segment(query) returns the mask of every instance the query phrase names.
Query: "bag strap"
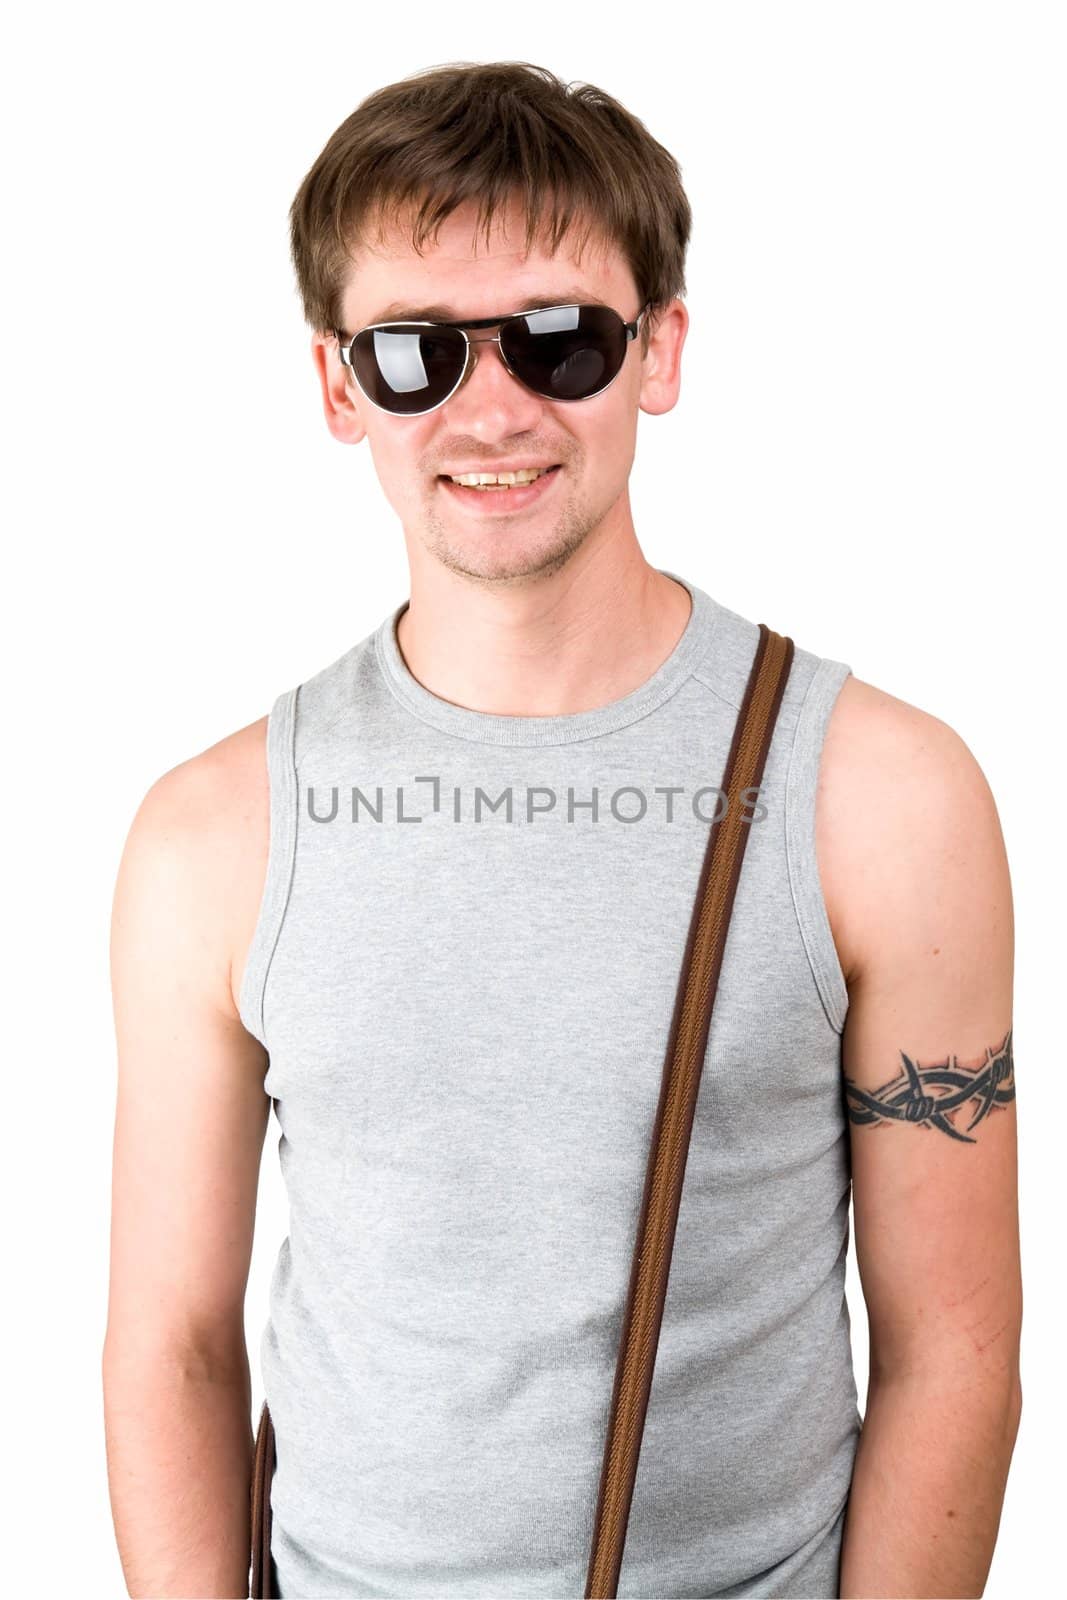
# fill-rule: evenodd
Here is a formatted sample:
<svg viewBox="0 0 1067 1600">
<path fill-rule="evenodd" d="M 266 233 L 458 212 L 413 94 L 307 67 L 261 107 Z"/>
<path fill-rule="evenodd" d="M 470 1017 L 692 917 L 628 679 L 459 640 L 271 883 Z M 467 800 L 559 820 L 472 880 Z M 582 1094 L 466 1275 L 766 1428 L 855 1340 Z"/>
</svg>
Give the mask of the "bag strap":
<svg viewBox="0 0 1067 1600">
<path fill-rule="evenodd" d="M 276 1449 L 273 1425 L 268 1405 L 263 1401 L 255 1441 L 251 1487 L 251 1566 L 249 1588 L 250 1600 L 273 1600 L 271 1550 L 272 1512 L 270 1494 L 276 1462 Z"/>
<path fill-rule="evenodd" d="M 757 647 L 733 735 L 722 786 L 728 796 L 725 814 L 712 821 L 681 971 L 647 1169 L 617 1363 L 585 1591 L 586 1600 L 615 1600 L 662 1319 L 689 1144 L 718 980 L 750 825 L 741 815 L 744 791 L 760 784 L 794 652 L 793 642 L 760 623 Z"/>
</svg>

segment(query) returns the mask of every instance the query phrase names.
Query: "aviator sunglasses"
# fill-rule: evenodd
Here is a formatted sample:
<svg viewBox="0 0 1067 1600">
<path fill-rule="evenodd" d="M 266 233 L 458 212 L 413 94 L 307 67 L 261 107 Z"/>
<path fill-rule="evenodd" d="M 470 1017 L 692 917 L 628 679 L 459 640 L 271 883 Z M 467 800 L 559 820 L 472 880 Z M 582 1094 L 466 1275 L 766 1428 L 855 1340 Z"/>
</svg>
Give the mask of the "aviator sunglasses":
<svg viewBox="0 0 1067 1600">
<path fill-rule="evenodd" d="M 376 407 L 393 415 L 420 416 L 441 407 L 460 387 L 472 366 L 472 344 L 496 343 L 505 366 L 518 381 L 540 397 L 560 401 L 582 401 L 603 392 L 621 372 L 629 342 L 634 339 L 652 302 L 647 303 L 632 322 L 626 322 L 610 307 L 598 304 L 553 306 L 461 323 L 429 321 L 385 322 L 367 326 L 351 337 L 334 329 L 342 362 L 351 369 L 362 392 Z M 497 333 L 476 340 L 468 338 L 467 329 L 499 328 Z"/>
</svg>

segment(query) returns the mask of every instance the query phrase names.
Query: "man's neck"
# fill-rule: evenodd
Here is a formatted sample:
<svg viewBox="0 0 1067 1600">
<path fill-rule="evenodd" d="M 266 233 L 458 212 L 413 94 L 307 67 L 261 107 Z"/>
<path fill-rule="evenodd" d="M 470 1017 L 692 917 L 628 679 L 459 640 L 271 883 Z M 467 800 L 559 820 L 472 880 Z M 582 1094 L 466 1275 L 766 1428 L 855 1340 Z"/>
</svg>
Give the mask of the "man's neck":
<svg viewBox="0 0 1067 1600">
<path fill-rule="evenodd" d="M 692 607 L 686 588 L 648 564 L 635 542 L 631 555 L 621 560 L 601 549 L 589 562 L 580 554 L 559 571 L 527 586 L 489 587 L 448 573 L 424 595 L 413 582 L 411 600 L 397 624 L 397 641 L 408 670 L 425 689 L 448 702 L 479 712 L 516 716 L 553 716 L 585 712 L 613 702 L 640 688 L 673 652 L 688 623 Z"/>
</svg>

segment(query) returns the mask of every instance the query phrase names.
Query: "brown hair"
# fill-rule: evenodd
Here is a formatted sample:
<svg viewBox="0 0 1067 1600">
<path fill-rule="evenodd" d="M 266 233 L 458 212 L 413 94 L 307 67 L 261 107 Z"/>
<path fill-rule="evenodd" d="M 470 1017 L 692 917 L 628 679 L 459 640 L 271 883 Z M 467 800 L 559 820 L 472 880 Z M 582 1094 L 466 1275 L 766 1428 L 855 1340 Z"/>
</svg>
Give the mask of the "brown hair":
<svg viewBox="0 0 1067 1600">
<path fill-rule="evenodd" d="M 517 198 L 526 218 L 525 250 L 541 235 L 553 255 L 566 233 L 579 234 L 578 255 L 590 237 L 615 244 L 628 261 L 642 303 L 651 302 L 654 311 L 685 292 L 684 265 L 692 218 L 676 161 L 636 117 L 603 90 L 583 82 L 572 85 L 530 62 L 459 63 L 431 67 L 371 93 L 336 129 L 300 185 L 289 211 L 291 252 L 306 322 L 318 333 L 343 328 L 341 300 L 352 261 L 350 251 L 377 226 L 409 219 L 417 253 L 449 214 L 464 202 L 475 201 L 488 241 L 495 213 Z"/>
</svg>

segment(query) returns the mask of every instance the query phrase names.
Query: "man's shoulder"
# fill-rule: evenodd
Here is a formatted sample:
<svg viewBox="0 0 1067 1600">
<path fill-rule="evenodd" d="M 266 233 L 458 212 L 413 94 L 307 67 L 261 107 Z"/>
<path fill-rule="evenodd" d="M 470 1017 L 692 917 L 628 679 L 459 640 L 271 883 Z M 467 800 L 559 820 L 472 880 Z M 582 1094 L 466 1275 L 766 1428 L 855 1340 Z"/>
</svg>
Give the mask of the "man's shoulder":
<svg viewBox="0 0 1067 1600">
<path fill-rule="evenodd" d="M 120 870 L 119 897 L 148 896 L 166 905 L 169 913 L 202 948 L 211 968 L 224 973 L 235 1006 L 246 951 L 255 925 L 265 877 L 269 845 L 270 801 L 266 746 L 267 714 L 163 772 L 148 788 L 130 826 Z"/>
<path fill-rule="evenodd" d="M 234 828 L 260 810 L 268 801 L 266 750 L 267 714 L 171 767 L 153 782 L 141 803 L 136 819 L 145 833 L 163 834 L 192 843 Z"/>
<path fill-rule="evenodd" d="M 887 814 L 895 813 L 908 794 L 925 807 L 963 782 L 985 781 L 978 763 L 961 735 L 944 720 L 849 673 L 842 683 L 828 721 L 822 763 L 826 784 L 844 800 L 864 799 L 870 818 L 876 817 L 879 797 Z"/>
<path fill-rule="evenodd" d="M 848 766 L 853 769 L 861 764 L 887 760 L 898 754 L 913 755 L 922 749 L 946 751 L 949 745 L 963 745 L 960 735 L 940 718 L 850 673 L 842 683 L 834 704 L 827 731 L 827 754 L 843 760 L 849 756 Z"/>
<path fill-rule="evenodd" d="M 846 980 L 869 965 L 886 936 L 886 923 L 897 925 L 900 936 L 908 936 L 900 921 L 916 914 L 921 897 L 943 894 L 951 901 L 954 878 L 970 873 L 997 873 L 1002 846 L 994 799 L 982 769 L 962 736 L 943 719 L 850 674 L 842 683 L 828 722 L 820 765 L 816 815 L 817 854 L 827 909 Z"/>
</svg>

